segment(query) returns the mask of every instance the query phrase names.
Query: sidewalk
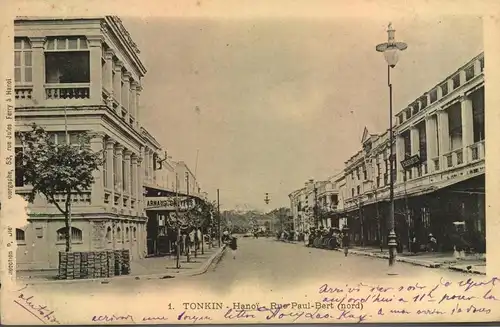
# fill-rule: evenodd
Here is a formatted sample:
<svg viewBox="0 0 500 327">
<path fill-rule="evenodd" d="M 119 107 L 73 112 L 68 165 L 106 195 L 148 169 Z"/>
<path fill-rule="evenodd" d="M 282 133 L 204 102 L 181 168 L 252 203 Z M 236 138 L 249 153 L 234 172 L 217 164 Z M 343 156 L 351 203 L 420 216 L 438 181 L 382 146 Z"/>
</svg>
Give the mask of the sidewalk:
<svg viewBox="0 0 500 327">
<path fill-rule="evenodd" d="M 188 264 L 185 256 L 180 256 L 180 269 L 176 268 L 176 256 L 153 257 L 135 260 L 131 262 L 131 274 L 106 278 L 62 280 L 57 279 L 58 270 L 32 271 L 16 271 L 17 281 L 29 284 L 54 283 L 100 282 L 108 283 L 113 280 L 120 279 L 163 279 L 181 277 L 195 276 L 205 273 L 213 264 L 217 264 L 222 257 L 225 247 L 204 248 L 204 254 L 199 253 L 195 259 L 193 251 Z"/>
<path fill-rule="evenodd" d="M 486 260 L 475 256 L 468 256 L 464 259 L 458 260 L 454 257 L 452 252 L 447 252 L 445 253 L 419 253 L 415 254 L 411 253 L 399 253 L 396 258 L 396 262 L 401 262 L 432 268 L 446 268 L 457 271 L 486 275 Z M 359 247 L 355 246 L 349 248 L 349 253 L 357 255 L 374 257 L 378 258 L 387 259 L 390 257 L 387 249 L 380 250 L 380 248 L 370 247 Z M 288 243 L 299 244 L 305 246 L 303 242 L 285 242 Z M 342 252 L 344 250 L 339 248 L 334 250 Z"/>
<path fill-rule="evenodd" d="M 454 256 L 452 252 L 446 252 L 444 253 L 419 253 L 415 254 L 411 253 L 399 253 L 395 261 L 409 263 L 415 265 L 433 268 L 447 268 L 459 271 L 486 275 L 486 261 L 475 256 L 470 256 L 460 260 L 457 260 Z M 362 247 L 351 247 L 348 252 L 358 255 L 368 256 L 386 259 L 390 258 L 387 249 L 381 251 L 380 248 Z M 342 249 L 337 249 L 337 251 L 342 251 Z"/>
</svg>

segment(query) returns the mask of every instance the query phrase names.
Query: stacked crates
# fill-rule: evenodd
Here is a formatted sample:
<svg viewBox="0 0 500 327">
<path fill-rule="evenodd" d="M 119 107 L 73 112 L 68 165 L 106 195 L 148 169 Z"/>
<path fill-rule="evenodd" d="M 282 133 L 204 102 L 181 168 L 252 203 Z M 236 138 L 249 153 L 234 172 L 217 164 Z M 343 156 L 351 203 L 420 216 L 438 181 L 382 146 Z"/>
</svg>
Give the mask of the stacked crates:
<svg viewBox="0 0 500 327">
<path fill-rule="evenodd" d="M 122 275 L 122 251 L 118 250 L 117 249 L 114 253 L 114 258 L 115 266 L 114 264 L 115 275 L 118 276 Z"/>
<path fill-rule="evenodd" d="M 59 279 L 80 279 L 103 278 L 130 274 L 130 250 L 109 250 L 111 251 L 87 252 L 59 252 Z"/>
<path fill-rule="evenodd" d="M 59 279 L 67 279 L 67 253 L 65 252 L 59 252 Z"/>
<path fill-rule="evenodd" d="M 129 275 L 130 273 L 130 251 L 128 250 L 122 250 L 122 268 L 121 266 L 122 275 Z"/>
</svg>

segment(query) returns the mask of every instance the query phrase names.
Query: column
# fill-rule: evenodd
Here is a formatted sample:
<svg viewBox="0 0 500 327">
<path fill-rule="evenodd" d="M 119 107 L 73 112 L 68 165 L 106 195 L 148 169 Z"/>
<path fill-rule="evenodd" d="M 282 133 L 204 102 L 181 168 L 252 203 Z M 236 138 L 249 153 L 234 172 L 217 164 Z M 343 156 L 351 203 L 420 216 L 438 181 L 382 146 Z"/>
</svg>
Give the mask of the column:
<svg viewBox="0 0 500 327">
<path fill-rule="evenodd" d="M 33 85 L 32 98 L 35 103 L 43 103 L 46 98 L 44 86 L 45 82 L 45 70 L 44 72 L 45 64 L 44 49 L 45 37 L 31 37 L 30 41 L 32 49 L 32 79 Z"/>
<path fill-rule="evenodd" d="M 395 152 L 396 156 L 394 166 L 395 164 L 395 169 L 397 173 L 396 178 L 397 182 L 403 182 L 404 178 L 404 171 L 400 163 L 405 157 L 404 138 L 400 135 L 396 135 L 396 150 Z M 388 176 L 388 181 L 390 184 L 390 176 Z M 390 168 L 389 166 L 388 172 L 390 175 Z"/>
<path fill-rule="evenodd" d="M 132 154 L 131 159 L 131 176 L 133 176 L 131 180 L 131 189 L 130 193 L 132 197 L 137 199 L 138 184 L 137 181 L 138 181 L 137 177 L 138 158 L 136 154 Z"/>
<path fill-rule="evenodd" d="M 144 196 L 143 192 L 144 182 L 144 168 L 143 170 L 144 162 L 144 149 L 145 148 L 141 147 L 140 153 L 137 159 L 137 163 L 138 167 L 137 172 L 137 199 L 139 216 L 141 216 L 141 217 L 145 215 L 144 210 Z"/>
<path fill-rule="evenodd" d="M 466 73 L 465 69 L 463 69 L 459 72 L 460 86 L 461 86 L 465 84 L 466 84 Z"/>
<path fill-rule="evenodd" d="M 137 120 L 137 115 L 136 104 L 137 106 L 136 100 L 137 102 L 136 97 L 138 84 L 136 81 L 132 81 L 130 88 L 129 110 L 129 112 L 132 118 L 133 118 L 134 123 L 134 125 Z"/>
<path fill-rule="evenodd" d="M 121 102 L 122 106 L 127 112 L 125 119 L 128 124 L 130 116 L 129 105 L 130 84 L 130 82 L 131 74 L 128 72 L 124 72 L 122 76 L 123 85 L 122 87 Z"/>
<path fill-rule="evenodd" d="M 115 173 L 116 179 L 115 184 L 115 188 L 114 188 L 118 193 L 123 194 L 123 180 L 122 182 L 123 176 L 122 167 L 123 153 L 124 147 L 121 145 L 116 145 L 115 147 L 116 163 L 116 175 Z"/>
<path fill-rule="evenodd" d="M 462 139 L 463 155 L 464 163 L 470 162 L 472 159 L 472 155 L 470 146 L 474 143 L 473 117 L 473 110 L 472 101 L 469 97 L 465 96 L 461 98 L 461 110 L 462 132 Z"/>
<path fill-rule="evenodd" d="M 433 159 L 438 156 L 437 147 L 437 120 L 436 122 L 437 116 L 435 115 L 429 115 L 431 116 L 426 116 L 425 120 L 426 128 L 426 136 L 427 158 L 428 156 L 427 162 L 429 174 L 430 173 L 434 172 L 436 167 Z"/>
<path fill-rule="evenodd" d="M 447 167 L 446 158 L 443 156 L 450 151 L 450 144 L 449 125 L 448 114 L 446 110 L 439 110 L 437 114 L 438 128 L 438 139 L 439 137 L 438 143 L 439 145 L 438 152 L 440 159 L 440 169 L 444 169 Z"/>
<path fill-rule="evenodd" d="M 419 141 L 419 131 L 417 127 L 418 126 L 412 126 L 410 130 L 410 135 L 411 155 L 413 155 L 411 156 L 420 154 Z M 419 177 L 419 176 L 418 172 L 420 167 L 413 167 L 412 170 L 412 178 Z"/>
<path fill-rule="evenodd" d="M 136 87 L 136 99 L 135 97 L 136 103 L 135 109 L 136 111 L 135 113 L 136 117 L 136 127 L 139 128 L 139 124 L 141 111 L 140 106 L 140 95 L 142 90 L 142 86 L 138 83 Z"/>
<path fill-rule="evenodd" d="M 103 37 L 100 35 L 96 36 L 86 36 L 89 42 L 90 58 L 90 98 L 93 104 L 102 104 L 102 88 L 103 84 L 102 61 L 102 45 Z"/>
<path fill-rule="evenodd" d="M 442 98 L 443 96 L 443 90 L 441 86 L 437 86 L 436 91 L 437 97 L 436 101 Z"/>
<path fill-rule="evenodd" d="M 477 59 L 474 63 L 474 75 L 476 76 L 481 74 L 481 64 L 480 59 Z"/>
<path fill-rule="evenodd" d="M 103 86 L 106 91 L 111 95 L 115 94 L 114 93 L 113 86 L 113 63 L 114 51 L 110 49 L 109 49 L 107 50 L 106 50 L 104 55 L 105 59 L 105 62 L 103 74 Z"/>
<path fill-rule="evenodd" d="M 116 61 L 113 69 L 115 74 L 114 73 L 113 87 L 113 91 L 114 99 L 120 104 L 121 104 L 121 91 L 122 71 L 123 64 L 120 60 Z M 118 107 L 118 113 L 121 118 L 121 112 L 120 105 Z"/>
<path fill-rule="evenodd" d="M 104 183 L 102 173 L 102 167 L 99 167 L 99 169 L 94 170 L 92 174 L 94 178 L 94 182 L 91 188 L 92 189 L 91 198 L 91 205 L 104 205 Z M 97 153 L 98 152 L 102 153 L 104 146 L 104 133 L 97 133 L 92 136 L 90 142 L 91 148 L 93 152 Z"/>
<path fill-rule="evenodd" d="M 131 170 L 130 172 L 131 164 L 131 156 L 132 152 L 128 150 L 125 150 L 123 154 L 124 167 L 124 171 L 123 173 L 125 180 L 123 180 L 123 184 L 124 194 L 129 196 L 130 198 L 131 192 Z"/>
<path fill-rule="evenodd" d="M 114 177 L 114 150 L 115 142 L 111 139 L 106 139 L 106 160 L 107 174 L 106 189 L 110 190 L 111 192 L 108 206 L 113 207 L 114 205 L 114 191 L 115 187 L 114 182 L 115 182 Z M 113 240 L 115 239 L 113 235 Z M 114 228 L 113 231 L 114 234 Z"/>
</svg>

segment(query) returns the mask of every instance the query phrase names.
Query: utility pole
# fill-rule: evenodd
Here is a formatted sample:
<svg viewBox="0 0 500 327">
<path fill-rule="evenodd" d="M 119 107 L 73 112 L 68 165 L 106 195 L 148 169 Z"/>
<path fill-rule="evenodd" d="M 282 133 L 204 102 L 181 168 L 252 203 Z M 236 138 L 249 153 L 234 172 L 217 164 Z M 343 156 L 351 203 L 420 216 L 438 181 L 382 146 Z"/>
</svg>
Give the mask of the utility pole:
<svg viewBox="0 0 500 327">
<path fill-rule="evenodd" d="M 218 188 L 217 191 L 217 207 L 218 215 L 217 213 L 218 218 L 218 222 L 217 220 L 218 226 L 218 233 L 219 247 L 221 247 L 221 224 L 220 207 L 220 202 L 219 195 L 220 193 Z"/>
<path fill-rule="evenodd" d="M 180 243 L 181 239 L 180 224 L 180 214 L 179 205 L 178 188 L 179 184 L 178 175 L 176 172 L 176 176 L 175 201 L 176 216 L 177 232 L 176 257 L 176 267 L 178 270 L 181 266 L 180 265 Z"/>
<path fill-rule="evenodd" d="M 317 195 L 317 188 L 315 185 L 314 190 L 314 207 L 313 211 L 314 217 L 315 227 L 318 228 L 318 212 Z"/>
</svg>

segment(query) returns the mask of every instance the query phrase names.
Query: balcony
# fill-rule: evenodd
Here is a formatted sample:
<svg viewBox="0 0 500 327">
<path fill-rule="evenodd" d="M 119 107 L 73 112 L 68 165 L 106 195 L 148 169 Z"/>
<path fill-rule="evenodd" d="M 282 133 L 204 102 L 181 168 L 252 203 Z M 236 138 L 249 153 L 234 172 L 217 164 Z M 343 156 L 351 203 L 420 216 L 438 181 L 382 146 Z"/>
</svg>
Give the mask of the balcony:
<svg viewBox="0 0 500 327">
<path fill-rule="evenodd" d="M 46 100 L 60 100 L 62 99 L 67 100 L 71 100 L 90 99 L 90 84 L 86 83 L 80 84 L 70 83 L 68 84 L 46 84 L 45 88 Z"/>
</svg>

